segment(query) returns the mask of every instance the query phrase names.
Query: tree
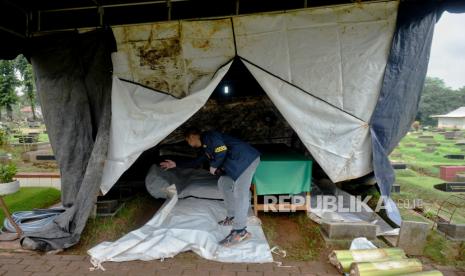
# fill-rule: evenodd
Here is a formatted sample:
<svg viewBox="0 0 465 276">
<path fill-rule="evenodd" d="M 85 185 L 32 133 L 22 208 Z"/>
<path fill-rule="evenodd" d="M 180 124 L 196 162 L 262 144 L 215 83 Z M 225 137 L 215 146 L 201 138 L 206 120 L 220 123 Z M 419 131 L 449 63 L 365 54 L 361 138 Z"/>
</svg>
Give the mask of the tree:
<svg viewBox="0 0 465 276">
<path fill-rule="evenodd" d="M 417 115 L 416 120 L 420 121 L 422 125 L 428 125 L 433 126 L 437 124 L 436 119 L 430 117 L 433 115 L 438 115 L 445 114 L 457 108 L 465 105 L 465 87 L 457 90 L 454 90 L 446 86 L 442 79 L 427 77 L 424 86 Z"/>
<path fill-rule="evenodd" d="M 7 115 L 10 120 L 13 120 L 13 105 L 17 103 L 18 99 L 15 89 L 19 83 L 19 82 L 15 74 L 14 67 L 14 62 L 6 60 L 0 60 L 0 107 L 6 107 Z"/>
<path fill-rule="evenodd" d="M 23 55 L 19 55 L 15 60 L 15 66 L 18 71 L 21 75 L 22 79 L 22 84 L 24 87 L 25 96 L 27 99 L 31 107 L 33 119 L 36 120 L 36 115 L 35 110 L 36 104 L 36 100 L 33 74 L 31 65 Z"/>
</svg>

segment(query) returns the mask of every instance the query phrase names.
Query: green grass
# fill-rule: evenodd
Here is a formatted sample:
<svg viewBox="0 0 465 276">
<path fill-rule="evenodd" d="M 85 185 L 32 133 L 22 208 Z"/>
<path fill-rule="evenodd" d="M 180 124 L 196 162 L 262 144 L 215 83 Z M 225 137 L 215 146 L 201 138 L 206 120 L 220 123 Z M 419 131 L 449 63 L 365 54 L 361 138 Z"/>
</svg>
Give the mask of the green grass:
<svg viewBox="0 0 465 276">
<path fill-rule="evenodd" d="M 458 198 L 453 197 L 454 193 L 448 193 L 435 189 L 434 185 L 445 182 L 439 176 L 439 165 L 465 165 L 465 160 L 455 160 L 444 158 L 444 155 L 451 154 L 465 154 L 465 148 L 462 146 L 455 145 L 457 140 L 446 140 L 443 135 L 431 132 L 425 132 L 421 135 L 433 135 L 434 142 L 441 143 L 441 145 L 436 147 L 436 151 L 432 153 L 426 153 L 421 151 L 427 146 L 425 142 L 416 135 L 411 134 L 404 137 L 399 145 L 394 152 L 403 154 L 402 156 L 393 158 L 397 161 L 401 161 L 407 164 L 409 169 L 405 170 L 396 170 L 396 182 L 400 184 L 401 188 L 401 193 L 392 195 L 393 199 L 399 202 L 411 202 L 416 199 L 421 199 L 423 202 L 423 215 L 407 208 L 402 208 L 401 204 L 398 204 L 403 220 L 421 221 L 428 223 L 432 226 L 437 213 L 441 205 L 443 205 L 444 212 L 439 212 L 440 216 L 446 219 L 450 219 L 450 212 L 454 211 L 455 207 L 447 202 L 451 202 L 457 204 L 465 204 Z M 424 251 L 424 255 L 436 263 L 465 268 L 465 242 L 456 242 L 448 240 L 441 234 L 432 230 L 428 237 L 428 241 Z M 465 223 L 465 208 L 458 207 L 453 217 L 452 223 Z M 415 144 L 415 147 L 407 147 L 406 144 Z"/>
<path fill-rule="evenodd" d="M 395 152 L 403 154 L 401 158 L 397 158 L 408 164 L 410 168 L 412 168 L 424 174 L 432 176 L 437 176 L 439 173 L 439 165 L 463 165 L 465 161 L 461 160 L 446 159 L 444 156 L 448 154 L 463 154 L 464 152 L 463 147 L 455 145 L 456 140 L 446 140 L 443 135 L 428 133 L 424 133 L 424 135 L 434 135 L 434 141 L 442 144 L 436 147 L 436 151 L 432 153 L 426 153 L 421 151 L 426 147 L 426 143 L 421 142 L 421 139 L 414 135 L 408 135 L 403 138 L 400 144 L 396 149 Z M 406 144 L 415 144 L 415 147 L 407 147 Z"/>
<path fill-rule="evenodd" d="M 4 197 L 5 202 L 8 207 L 10 212 L 12 213 L 16 211 L 26 211 L 38 208 L 45 208 L 57 203 L 60 201 L 60 192 L 56 189 L 52 188 L 32 187 L 25 187 L 20 189 L 20 191 L 14 194 L 8 195 Z M 0 209 L 0 222 L 3 223 L 4 217 L 4 213 Z"/>
<path fill-rule="evenodd" d="M 401 170 L 396 171 L 396 182 L 400 184 L 401 188 L 401 194 L 393 194 L 393 198 L 396 200 L 408 200 L 411 202 L 416 199 L 421 199 L 425 208 L 425 212 L 432 212 L 436 214 L 440 206 L 446 201 L 457 204 L 461 203 L 459 198 L 451 197 L 453 193 L 444 192 L 434 188 L 435 184 L 443 183 L 445 181 L 438 178 L 422 175 L 412 170 L 407 169 L 403 171 Z M 453 222 L 461 223 L 465 223 L 465 208 L 458 208 L 453 217 Z M 447 219 L 451 216 L 446 212 L 440 212 L 441 216 Z M 453 209 L 450 204 L 445 204 L 444 206 L 447 211 L 452 211 Z"/>
<path fill-rule="evenodd" d="M 441 234 L 435 231 L 431 231 L 427 238 L 427 243 L 422 254 L 432 260 L 436 263 L 443 265 L 449 265 L 464 269 L 465 269 L 465 242 L 453 242 L 446 239 L 443 234 Z"/>
<path fill-rule="evenodd" d="M 38 137 L 38 142 L 49 142 L 49 138 L 48 134 L 40 133 Z"/>
</svg>

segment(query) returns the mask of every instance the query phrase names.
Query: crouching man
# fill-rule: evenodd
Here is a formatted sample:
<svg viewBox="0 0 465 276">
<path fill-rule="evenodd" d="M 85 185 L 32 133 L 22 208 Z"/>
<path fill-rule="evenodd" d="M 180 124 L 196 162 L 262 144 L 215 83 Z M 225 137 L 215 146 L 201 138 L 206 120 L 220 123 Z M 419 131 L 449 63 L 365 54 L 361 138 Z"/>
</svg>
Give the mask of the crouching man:
<svg viewBox="0 0 465 276">
<path fill-rule="evenodd" d="M 248 143 L 219 132 L 213 131 L 202 132 L 196 128 L 190 128 L 185 131 L 184 136 L 185 139 L 191 147 L 203 149 L 204 153 L 196 159 L 189 162 L 183 162 L 178 164 L 179 167 L 196 167 L 208 160 L 210 164 L 210 173 L 220 176 L 218 182 L 219 189 L 223 193 L 225 205 L 227 209 L 227 217 L 217 223 L 221 225 L 232 225 L 232 229 L 229 235 L 220 241 L 220 245 L 229 246 L 236 244 L 252 236 L 246 229 L 248 210 L 250 206 L 250 187 L 252 178 L 260 161 L 259 152 Z M 169 169 L 178 166 L 173 160 L 166 160 L 159 165 L 164 169 Z"/>
</svg>

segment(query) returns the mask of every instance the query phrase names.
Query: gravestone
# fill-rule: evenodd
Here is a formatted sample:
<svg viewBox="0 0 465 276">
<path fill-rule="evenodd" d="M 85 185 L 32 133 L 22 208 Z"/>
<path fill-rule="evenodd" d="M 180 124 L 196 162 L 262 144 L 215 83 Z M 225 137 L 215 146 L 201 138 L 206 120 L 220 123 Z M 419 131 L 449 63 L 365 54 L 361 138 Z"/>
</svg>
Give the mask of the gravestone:
<svg viewBox="0 0 465 276">
<path fill-rule="evenodd" d="M 400 170 L 407 169 L 407 164 L 398 162 L 392 162 L 391 164 L 394 170 Z"/>
<path fill-rule="evenodd" d="M 448 159 L 456 159 L 461 160 L 465 159 L 465 155 L 461 154 L 450 154 L 443 156 Z"/>
<path fill-rule="evenodd" d="M 435 140 L 433 139 L 418 139 L 419 142 L 426 144 L 430 144 L 435 143 Z"/>
<path fill-rule="evenodd" d="M 444 133 L 444 138 L 447 139 L 451 140 L 456 138 L 457 135 L 455 131 L 449 131 Z"/>
<path fill-rule="evenodd" d="M 465 182 L 465 173 L 460 173 L 456 174 L 456 181 L 461 182 Z"/>
<path fill-rule="evenodd" d="M 434 153 L 436 151 L 436 147 L 430 147 L 432 146 L 428 147 L 427 147 L 422 150 L 422 152 L 427 153 Z"/>
<path fill-rule="evenodd" d="M 400 232 L 398 237 L 397 246 L 403 249 L 407 255 L 422 255 L 424 247 L 426 243 L 427 236 L 429 232 L 429 224 L 424 222 L 408 221 L 404 220 L 401 225 Z"/>
<path fill-rule="evenodd" d="M 464 146 L 465 144 L 465 140 L 460 140 L 456 142 L 455 145 L 460 146 Z"/>
<path fill-rule="evenodd" d="M 407 147 L 416 147 L 416 144 L 412 143 L 408 143 L 403 146 Z"/>
<path fill-rule="evenodd" d="M 427 143 L 426 146 L 439 146 L 442 144 L 438 142 L 433 142 L 435 143 Z"/>
<path fill-rule="evenodd" d="M 400 193 L 400 185 L 396 183 L 395 182 L 391 188 L 391 192 L 394 193 Z"/>
<path fill-rule="evenodd" d="M 396 153 L 398 152 L 394 153 L 391 153 L 390 157 L 395 158 L 401 158 L 402 157 L 402 153 Z"/>
<path fill-rule="evenodd" d="M 465 241 L 465 224 L 456 224 L 442 223 L 438 223 L 437 229 L 446 235 L 449 239 L 457 241 Z"/>
<path fill-rule="evenodd" d="M 430 135 L 422 135 L 417 138 L 424 139 L 434 139 L 434 136 Z"/>
<path fill-rule="evenodd" d="M 322 227 L 323 231 L 329 239 L 342 240 L 353 239 L 359 237 L 365 237 L 368 239 L 376 239 L 376 234 L 378 226 L 367 222 L 323 222 Z"/>
</svg>

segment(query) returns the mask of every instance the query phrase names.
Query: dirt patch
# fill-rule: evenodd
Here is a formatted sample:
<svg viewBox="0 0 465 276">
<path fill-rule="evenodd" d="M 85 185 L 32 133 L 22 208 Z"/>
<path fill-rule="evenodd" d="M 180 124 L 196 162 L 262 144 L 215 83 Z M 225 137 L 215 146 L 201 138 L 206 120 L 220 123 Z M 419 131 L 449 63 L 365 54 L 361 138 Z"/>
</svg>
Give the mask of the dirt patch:
<svg viewBox="0 0 465 276">
<path fill-rule="evenodd" d="M 272 213 L 261 213 L 259 214 L 265 234 L 271 247 L 278 246 L 287 252 L 287 258 L 281 258 L 276 255 L 273 257 L 277 260 L 308 261 L 309 260 L 322 260 L 326 261 L 331 248 L 327 247 L 320 232 L 320 228 L 319 225 L 310 220 L 303 212 L 286 214 Z"/>
</svg>

